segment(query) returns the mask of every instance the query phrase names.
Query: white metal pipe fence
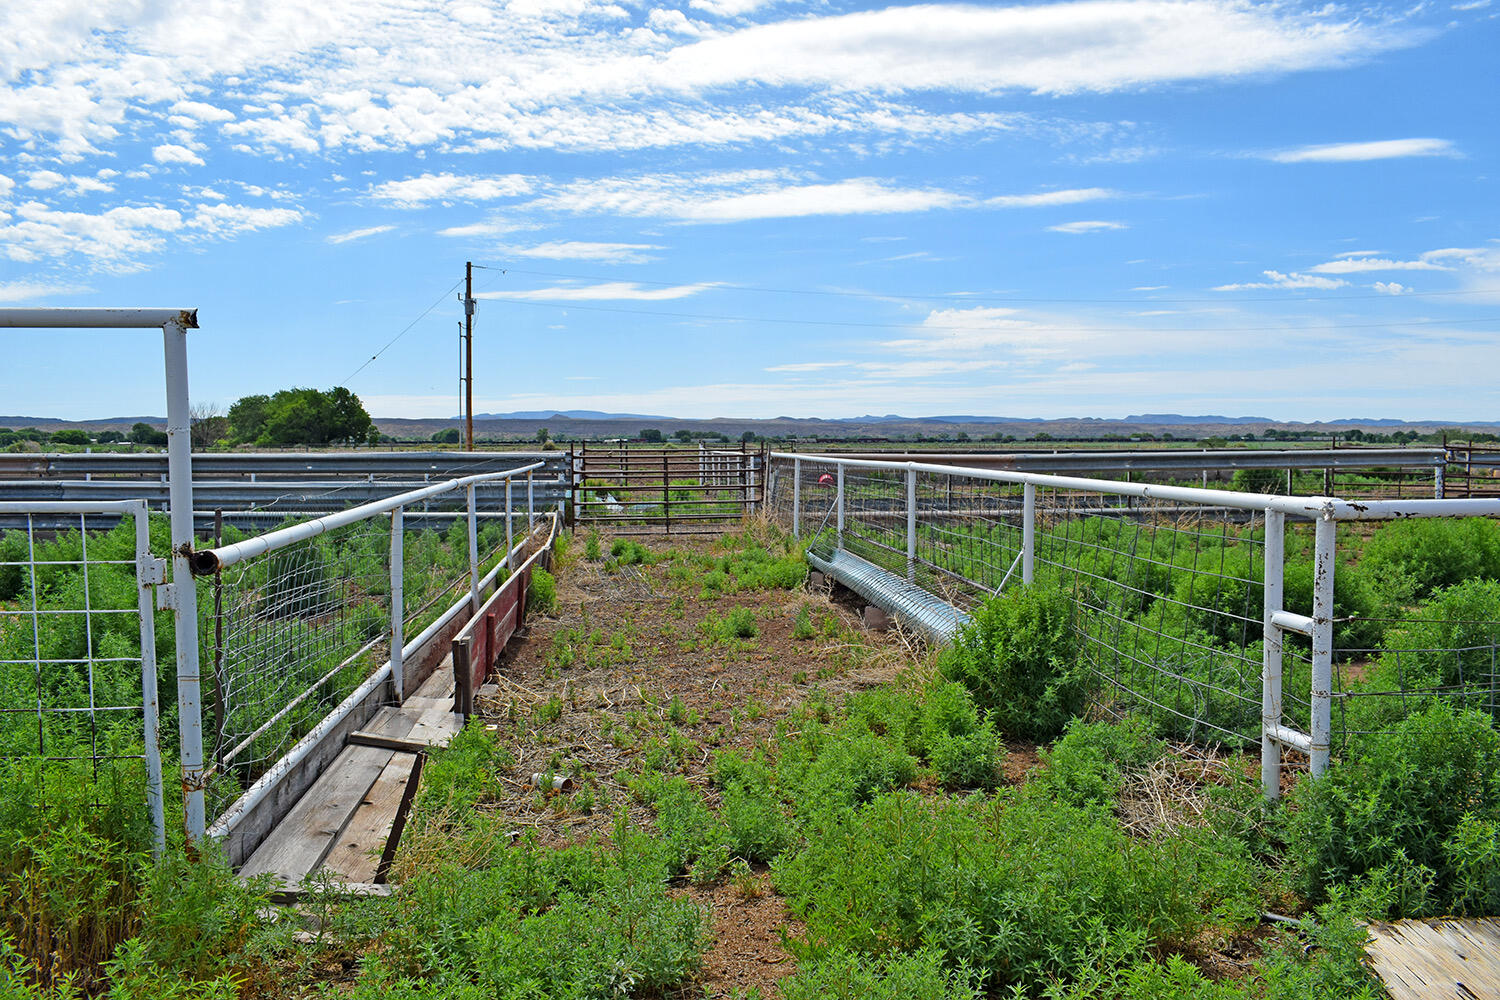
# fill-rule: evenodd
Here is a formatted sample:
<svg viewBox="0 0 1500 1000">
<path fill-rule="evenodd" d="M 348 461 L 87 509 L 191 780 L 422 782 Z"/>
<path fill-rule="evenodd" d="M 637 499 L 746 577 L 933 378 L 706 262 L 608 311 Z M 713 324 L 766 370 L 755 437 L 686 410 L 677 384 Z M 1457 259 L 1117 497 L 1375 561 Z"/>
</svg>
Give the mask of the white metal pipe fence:
<svg viewBox="0 0 1500 1000">
<path fill-rule="evenodd" d="M 1360 731 L 1346 704 L 1357 697 L 1413 699 L 1461 693 L 1464 702 L 1496 710 L 1493 621 L 1485 670 L 1483 643 L 1468 652 L 1467 677 L 1438 689 L 1357 690 L 1360 626 L 1371 623 L 1336 585 L 1339 523 L 1500 515 L 1500 501 L 1428 499 L 1373 501 L 1316 496 L 1285 496 L 925 464 L 775 452 L 767 506 L 824 560 L 836 552 L 860 557 L 958 605 L 969 605 L 1014 583 L 1046 582 L 1072 593 L 1085 659 L 1108 706 L 1149 710 L 1178 736 L 1260 744 L 1266 795 L 1277 796 L 1283 749 L 1305 753 L 1314 776 L 1324 773 L 1337 738 Z M 1334 730 L 1334 702 L 1341 703 L 1340 731 Z M 1386 644 L 1380 655 L 1409 653 Z"/>
<path fill-rule="evenodd" d="M 532 475 L 540 462 L 505 471 L 453 479 L 250 538 L 237 539 L 193 553 L 194 571 L 213 582 L 219 608 L 211 652 L 213 668 L 205 702 L 209 741 L 208 786 L 219 831 L 226 813 L 242 813 L 253 804 L 267 778 L 287 770 L 281 763 L 345 705 L 352 694 L 388 682 L 391 700 L 400 703 L 410 692 L 406 658 L 431 631 L 432 623 L 450 620 L 457 609 L 476 607 L 483 585 L 509 568 L 515 547 L 512 521 L 535 522 L 536 512 L 529 502 L 523 511 L 512 507 L 511 480 Z M 475 489 L 486 482 L 507 486 L 498 510 L 483 510 L 485 495 Z M 426 525 L 446 515 L 447 530 L 409 528 L 407 512 L 423 513 Z"/>
</svg>

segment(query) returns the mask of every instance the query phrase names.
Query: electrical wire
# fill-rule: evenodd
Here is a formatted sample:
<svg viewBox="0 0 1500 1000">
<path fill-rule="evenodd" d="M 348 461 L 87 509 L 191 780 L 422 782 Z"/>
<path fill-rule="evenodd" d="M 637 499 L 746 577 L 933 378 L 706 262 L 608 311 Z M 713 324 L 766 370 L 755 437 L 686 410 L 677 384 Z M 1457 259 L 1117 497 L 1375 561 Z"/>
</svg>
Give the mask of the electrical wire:
<svg viewBox="0 0 1500 1000">
<path fill-rule="evenodd" d="M 343 384 L 347 385 L 356 376 L 377 359 L 444 301 L 448 295 L 457 289 L 464 279 L 460 278 L 456 281 L 419 315 L 345 379 Z"/>
<path fill-rule="evenodd" d="M 1195 298 L 1102 298 L 999 296 L 979 296 L 951 293 L 938 293 L 926 295 L 822 289 L 793 289 L 720 282 L 676 282 L 640 279 L 630 279 L 633 284 L 667 287 L 698 284 L 719 289 L 795 295 L 805 295 L 923 302 L 937 300 L 964 302 L 1012 302 L 1074 304 L 1118 304 L 1272 302 L 1342 301 L 1392 298 L 1384 293 L 1317 296 L 1263 296 Z M 537 277 L 619 283 L 619 276 L 590 275 L 520 269 L 507 266 L 491 266 L 475 264 L 473 268 Z M 1500 286 L 1459 290 L 1422 292 L 1403 292 L 1400 298 L 1439 297 L 1500 293 Z"/>
<path fill-rule="evenodd" d="M 929 332 L 984 332 L 983 326 L 936 326 L 918 322 L 904 323 L 878 323 L 828 320 L 792 319 L 631 309 L 586 305 L 571 301 L 542 301 L 491 294 L 487 298 L 515 305 L 706 321 L 824 327 L 897 330 Z M 1326 331 L 1433 326 L 1479 323 L 1500 323 L 1500 316 L 1467 319 L 1406 321 L 1350 324 L 1324 324 L 1313 326 L 1276 326 L 1214 327 L 1210 333 L 1274 332 L 1291 329 L 1303 333 Z M 1199 332 L 1191 328 L 1095 327 L 1039 325 L 1028 329 L 1039 333 L 1170 333 Z"/>
</svg>

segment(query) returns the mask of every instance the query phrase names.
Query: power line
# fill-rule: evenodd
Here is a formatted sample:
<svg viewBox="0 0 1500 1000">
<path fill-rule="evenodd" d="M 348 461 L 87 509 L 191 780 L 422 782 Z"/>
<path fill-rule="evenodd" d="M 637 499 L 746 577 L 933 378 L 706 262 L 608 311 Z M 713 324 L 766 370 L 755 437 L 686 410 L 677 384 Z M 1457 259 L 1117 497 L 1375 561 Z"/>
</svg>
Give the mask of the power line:
<svg viewBox="0 0 1500 1000">
<path fill-rule="evenodd" d="M 926 295 L 817 289 L 792 289 L 724 282 L 679 282 L 641 279 L 627 279 L 633 284 L 663 287 L 698 285 L 736 291 L 922 302 L 936 300 L 963 302 L 1015 302 L 1069 304 L 1099 304 L 1277 302 L 1343 301 L 1392 298 L 1384 293 L 1313 296 L 1226 296 L 1207 298 L 1089 298 L 1005 296 L 978 296 L 950 293 L 937 293 Z M 475 264 L 474 268 L 528 276 L 619 283 L 621 277 L 519 269 L 507 266 L 490 266 Z M 1500 286 L 1459 290 L 1401 293 L 1400 298 L 1439 297 L 1500 293 Z"/>
<path fill-rule="evenodd" d="M 439 305 L 465 280 L 461 278 L 448 288 L 430 305 L 419 315 L 345 379 L 343 384 L 347 385 L 356 376 L 376 360 Z"/>
<path fill-rule="evenodd" d="M 806 326 L 949 332 L 970 332 L 984 329 L 978 326 L 933 326 L 920 323 L 880 323 L 822 320 L 791 319 L 630 309 L 585 305 L 570 301 L 542 301 L 504 296 L 491 296 L 509 304 L 633 315 L 727 322 Z M 1404 327 L 1437 326 L 1460 324 L 1500 322 L 1500 317 L 1482 318 L 1297 326 L 1214 327 L 1210 332 L 1273 332 L 1287 330 L 1306 332 Z M 1147 328 L 1130 326 L 1100 327 L 1036 326 L 1037 332 L 1074 333 L 1177 333 L 1194 331 L 1180 327 Z"/>
</svg>

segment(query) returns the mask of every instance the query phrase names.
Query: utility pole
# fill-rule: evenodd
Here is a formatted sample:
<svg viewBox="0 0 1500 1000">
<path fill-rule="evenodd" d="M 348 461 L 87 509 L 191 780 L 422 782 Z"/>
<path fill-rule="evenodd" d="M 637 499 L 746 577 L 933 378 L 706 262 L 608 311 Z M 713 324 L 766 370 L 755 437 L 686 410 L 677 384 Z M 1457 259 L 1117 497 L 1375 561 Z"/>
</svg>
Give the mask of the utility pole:
<svg viewBox="0 0 1500 1000">
<path fill-rule="evenodd" d="M 466 449 L 472 453 L 474 449 L 473 411 L 472 370 L 472 342 L 475 305 L 472 288 L 472 262 L 466 262 L 465 291 L 464 305 L 465 309 L 464 353 L 465 363 L 464 385 L 465 389 Z"/>
</svg>

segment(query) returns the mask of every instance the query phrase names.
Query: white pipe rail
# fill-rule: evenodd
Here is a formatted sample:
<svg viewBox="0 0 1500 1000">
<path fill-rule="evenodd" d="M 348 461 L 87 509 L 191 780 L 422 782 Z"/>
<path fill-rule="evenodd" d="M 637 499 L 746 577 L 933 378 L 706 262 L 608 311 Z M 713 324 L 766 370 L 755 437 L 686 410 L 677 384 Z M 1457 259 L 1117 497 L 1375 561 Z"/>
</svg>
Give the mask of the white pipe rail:
<svg viewBox="0 0 1500 1000">
<path fill-rule="evenodd" d="M 0 308 L 0 327 L 9 328 L 97 329 L 101 328 L 122 329 L 161 328 L 173 323 L 184 329 L 198 329 L 197 309 L 146 308 Z"/>
<path fill-rule="evenodd" d="M 508 486 L 510 478 L 542 467 L 542 463 L 534 463 L 520 468 L 453 479 L 377 501 L 217 548 L 199 550 L 194 553 L 194 571 L 200 575 L 207 575 L 250 558 L 268 553 L 328 532 L 337 528 L 395 510 L 432 497 L 477 483 L 505 480 Z"/>
<path fill-rule="evenodd" d="M 771 458 L 832 465 L 838 468 L 864 468 L 894 471 L 911 470 L 939 475 L 959 475 L 967 478 L 1051 488 L 1256 511 L 1270 510 L 1307 519 L 1331 518 L 1336 521 L 1381 520 L 1414 517 L 1500 516 L 1500 499 L 1431 499 L 1358 501 L 1322 496 L 1292 497 L 1178 486 L 1122 482 L 1079 477 L 1005 471 L 911 462 L 891 462 L 794 453 L 773 452 Z"/>
</svg>

